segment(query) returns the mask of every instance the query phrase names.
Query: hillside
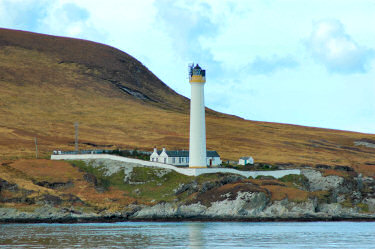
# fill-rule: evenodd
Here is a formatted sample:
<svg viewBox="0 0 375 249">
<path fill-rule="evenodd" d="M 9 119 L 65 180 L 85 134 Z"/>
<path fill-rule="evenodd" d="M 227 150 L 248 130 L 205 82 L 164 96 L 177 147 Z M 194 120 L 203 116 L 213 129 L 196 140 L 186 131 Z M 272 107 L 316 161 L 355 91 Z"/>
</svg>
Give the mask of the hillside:
<svg viewBox="0 0 375 249">
<path fill-rule="evenodd" d="M 74 146 L 74 122 L 79 122 L 79 136 L 80 148 L 121 148 L 150 150 L 155 146 L 160 147 L 165 146 L 169 149 L 187 149 L 189 130 L 189 100 L 175 92 L 160 80 L 141 63 L 126 53 L 105 45 L 83 40 L 50 36 L 14 30 L 0 29 L 0 160 L 11 160 L 19 158 L 31 158 L 35 156 L 34 137 L 37 137 L 41 157 L 47 157 L 54 149 L 72 150 Z M 273 123 L 251 121 L 207 110 L 207 149 L 217 150 L 224 159 L 236 160 L 241 156 L 252 155 L 257 162 L 298 166 L 324 164 L 333 166 L 340 165 L 352 167 L 357 171 L 371 176 L 375 175 L 375 135 Z"/>
</svg>

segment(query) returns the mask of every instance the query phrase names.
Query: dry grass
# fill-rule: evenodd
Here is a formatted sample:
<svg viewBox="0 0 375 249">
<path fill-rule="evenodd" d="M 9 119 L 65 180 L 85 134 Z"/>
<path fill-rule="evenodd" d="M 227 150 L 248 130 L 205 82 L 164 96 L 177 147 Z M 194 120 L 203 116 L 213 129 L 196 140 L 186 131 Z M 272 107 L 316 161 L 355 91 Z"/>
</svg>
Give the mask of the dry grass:
<svg viewBox="0 0 375 249">
<path fill-rule="evenodd" d="M 347 177 L 349 176 L 348 172 L 337 170 L 330 169 L 328 170 L 321 170 L 323 174 L 321 174 L 325 177 L 331 175 L 333 175 L 343 177 Z"/>
<path fill-rule="evenodd" d="M 264 188 L 271 192 L 271 200 L 274 201 L 278 201 L 282 200 L 286 198 L 290 201 L 297 202 L 302 202 L 307 200 L 309 196 L 309 192 L 294 188 L 290 187 L 286 187 L 275 185 L 267 185 L 261 187 Z"/>
<path fill-rule="evenodd" d="M 52 189 L 50 189 L 36 185 L 32 182 L 33 178 L 28 176 L 26 173 L 15 169 L 13 167 L 6 165 L 0 165 L 0 177 L 8 182 L 15 184 L 17 184 L 18 187 L 22 189 L 29 190 L 34 193 L 44 193 L 54 195 L 55 191 Z"/>
<path fill-rule="evenodd" d="M 31 191 L 27 198 L 37 198 L 45 194 L 57 196 L 64 200 L 68 193 L 79 198 L 88 205 L 100 209 L 117 210 L 124 206 L 137 201 L 133 198 L 125 195 L 125 192 L 113 187 L 102 193 L 98 192 L 93 184 L 84 180 L 84 172 L 82 172 L 68 163 L 63 161 L 37 160 L 20 160 L 10 164 L 0 166 L 0 178 L 1 178 L 11 183 L 17 184 L 19 188 L 27 191 Z M 59 182 L 72 182 L 72 187 L 64 188 L 53 189 L 37 185 L 36 182 L 42 182 L 46 181 L 50 183 Z M 2 191 L 0 196 L 4 197 L 8 196 L 17 197 L 21 192 L 12 193 L 8 191 Z"/>
<path fill-rule="evenodd" d="M 83 143 L 90 143 L 122 148 L 150 150 L 155 146 L 171 149 L 188 149 L 189 123 L 188 109 L 190 105 L 186 99 L 178 95 L 165 85 L 143 66 L 128 55 L 112 48 L 84 41 L 36 36 L 32 34 L 15 33 L 8 31 L 0 30 L 0 160 L 35 157 L 34 137 L 38 137 L 40 157 L 48 157 L 52 150 L 73 150 L 74 132 L 73 123 L 78 121 L 80 125 L 79 134 L 80 148 L 98 148 L 88 146 Z M 365 164 L 375 162 L 375 149 L 355 146 L 354 141 L 366 138 L 375 140 L 375 135 L 281 124 L 249 121 L 207 110 L 207 149 L 218 151 L 223 159 L 237 160 L 240 156 L 252 155 L 256 162 L 276 163 L 290 163 L 296 165 L 308 164 L 347 165 L 366 175 L 375 176 L 375 167 Z M 152 101 L 142 101 L 122 92 L 112 84 L 112 80 L 152 97 Z"/>
<path fill-rule="evenodd" d="M 43 180 L 57 182 L 61 182 L 76 181 L 82 179 L 82 173 L 77 169 L 72 167 L 64 161 L 54 161 L 43 159 L 41 160 L 19 160 L 12 164 L 11 163 L 11 167 L 38 181 L 39 180 Z"/>
<path fill-rule="evenodd" d="M 353 167 L 357 173 L 358 172 L 361 173 L 366 176 L 370 176 L 375 178 L 375 165 L 368 165 L 358 164 Z"/>
<path fill-rule="evenodd" d="M 297 188 L 296 187 L 292 182 L 282 182 L 278 180 L 266 180 L 252 179 L 248 181 L 260 186 L 262 187 L 260 188 L 266 189 L 271 196 L 270 197 L 271 201 L 279 201 L 285 199 L 296 202 L 302 202 L 307 200 L 309 196 L 309 192 L 307 191 L 301 190 Z"/>
</svg>

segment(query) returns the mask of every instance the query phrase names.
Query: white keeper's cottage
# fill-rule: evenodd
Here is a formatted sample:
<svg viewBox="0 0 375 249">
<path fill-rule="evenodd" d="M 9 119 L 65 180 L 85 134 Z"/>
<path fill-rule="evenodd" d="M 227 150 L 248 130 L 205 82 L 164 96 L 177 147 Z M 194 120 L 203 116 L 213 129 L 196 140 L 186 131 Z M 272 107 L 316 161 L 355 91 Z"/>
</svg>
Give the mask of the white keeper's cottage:
<svg viewBox="0 0 375 249">
<path fill-rule="evenodd" d="M 160 150 L 158 151 L 155 147 L 153 152 L 150 156 L 150 161 L 157 162 L 174 165 L 177 166 L 188 166 L 189 164 L 189 151 L 185 150 L 181 150 L 167 151 L 164 147 L 161 152 Z M 220 155 L 215 151 L 207 151 L 206 154 L 207 154 L 206 159 L 206 165 L 209 166 L 217 166 L 221 164 L 222 162 L 220 158 Z"/>
</svg>

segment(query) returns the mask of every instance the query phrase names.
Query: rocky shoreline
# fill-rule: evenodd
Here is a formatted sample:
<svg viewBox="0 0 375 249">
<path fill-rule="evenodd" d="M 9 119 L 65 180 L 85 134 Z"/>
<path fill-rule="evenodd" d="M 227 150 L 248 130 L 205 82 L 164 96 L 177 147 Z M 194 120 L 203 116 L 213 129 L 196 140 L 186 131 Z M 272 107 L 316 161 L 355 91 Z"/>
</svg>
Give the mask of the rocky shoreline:
<svg viewBox="0 0 375 249">
<path fill-rule="evenodd" d="M 277 217 L 269 218 L 271 217 L 247 218 L 229 218 L 191 217 L 187 218 L 185 217 L 181 217 L 157 218 L 157 217 L 145 219 L 146 218 L 132 218 L 120 216 L 112 215 L 114 216 L 98 217 L 75 217 L 53 218 L 6 218 L 0 220 L 0 224 L 21 223 L 23 224 L 28 223 L 61 223 L 65 224 L 84 223 L 103 223 L 126 222 L 337 222 L 341 221 L 352 222 L 375 222 L 375 216 L 357 217 L 335 217 L 337 216 L 329 217 L 300 217 L 296 218 L 288 217 L 290 218 Z"/>
<path fill-rule="evenodd" d="M 247 222 L 289 221 L 375 221 L 375 178 L 355 173 L 349 168 L 342 168 L 342 172 L 333 173 L 319 169 L 307 168 L 301 169 L 301 175 L 289 175 L 280 179 L 272 179 L 266 178 L 252 179 L 230 174 L 213 174 L 197 177 L 188 177 L 166 170 L 143 168 L 135 165 L 121 164 L 106 160 L 85 162 L 80 168 L 93 172 L 81 171 L 80 175 L 64 184 L 48 181 L 41 183 L 36 180 L 29 182 L 28 189 L 21 180 L 18 185 L 10 179 L 0 181 L 0 191 L 2 195 L 0 210 L 0 223 L 76 223 L 99 222 L 142 221 L 239 221 Z M 91 201 L 88 196 L 73 194 L 76 186 L 84 186 L 98 202 Z M 128 192 L 112 192 L 110 186 L 122 187 Z M 78 170 L 70 165 L 64 163 L 64 169 Z M 131 201 L 126 204 L 120 204 L 125 197 Z M 44 190 L 39 195 L 37 191 Z M 104 208 L 101 204 L 109 205 Z"/>
<path fill-rule="evenodd" d="M 250 193 L 240 194 L 233 200 L 226 200 L 213 203 L 208 207 L 197 203 L 189 205 L 176 205 L 172 203 L 160 203 L 153 206 L 137 205 L 131 205 L 121 212 L 82 213 L 73 209 L 69 210 L 65 208 L 52 207 L 47 205 L 32 212 L 24 212 L 11 208 L 0 208 L 0 223 L 80 223 L 103 222 L 144 221 L 235 221 L 245 222 L 298 221 L 302 222 L 319 221 L 375 221 L 375 213 L 362 213 L 360 210 L 352 208 L 344 208 L 339 204 L 326 204 L 320 205 L 312 200 L 300 203 L 290 202 L 286 199 L 281 201 L 275 201 L 266 205 L 267 200 L 263 194 L 255 193 Z"/>
</svg>

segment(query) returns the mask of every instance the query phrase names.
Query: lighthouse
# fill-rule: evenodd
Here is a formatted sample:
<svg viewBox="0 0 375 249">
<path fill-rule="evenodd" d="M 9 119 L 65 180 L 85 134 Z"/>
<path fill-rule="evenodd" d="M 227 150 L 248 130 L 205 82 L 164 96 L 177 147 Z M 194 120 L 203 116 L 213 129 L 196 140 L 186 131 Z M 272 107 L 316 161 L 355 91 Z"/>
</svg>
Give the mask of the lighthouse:
<svg viewBox="0 0 375 249">
<path fill-rule="evenodd" d="M 205 117 L 204 90 L 204 85 L 206 81 L 205 72 L 198 64 L 191 64 L 189 67 L 189 80 L 191 87 L 191 95 L 190 118 L 190 132 L 189 155 L 189 168 L 198 168 L 207 167 L 206 156 L 206 140 Z"/>
</svg>

